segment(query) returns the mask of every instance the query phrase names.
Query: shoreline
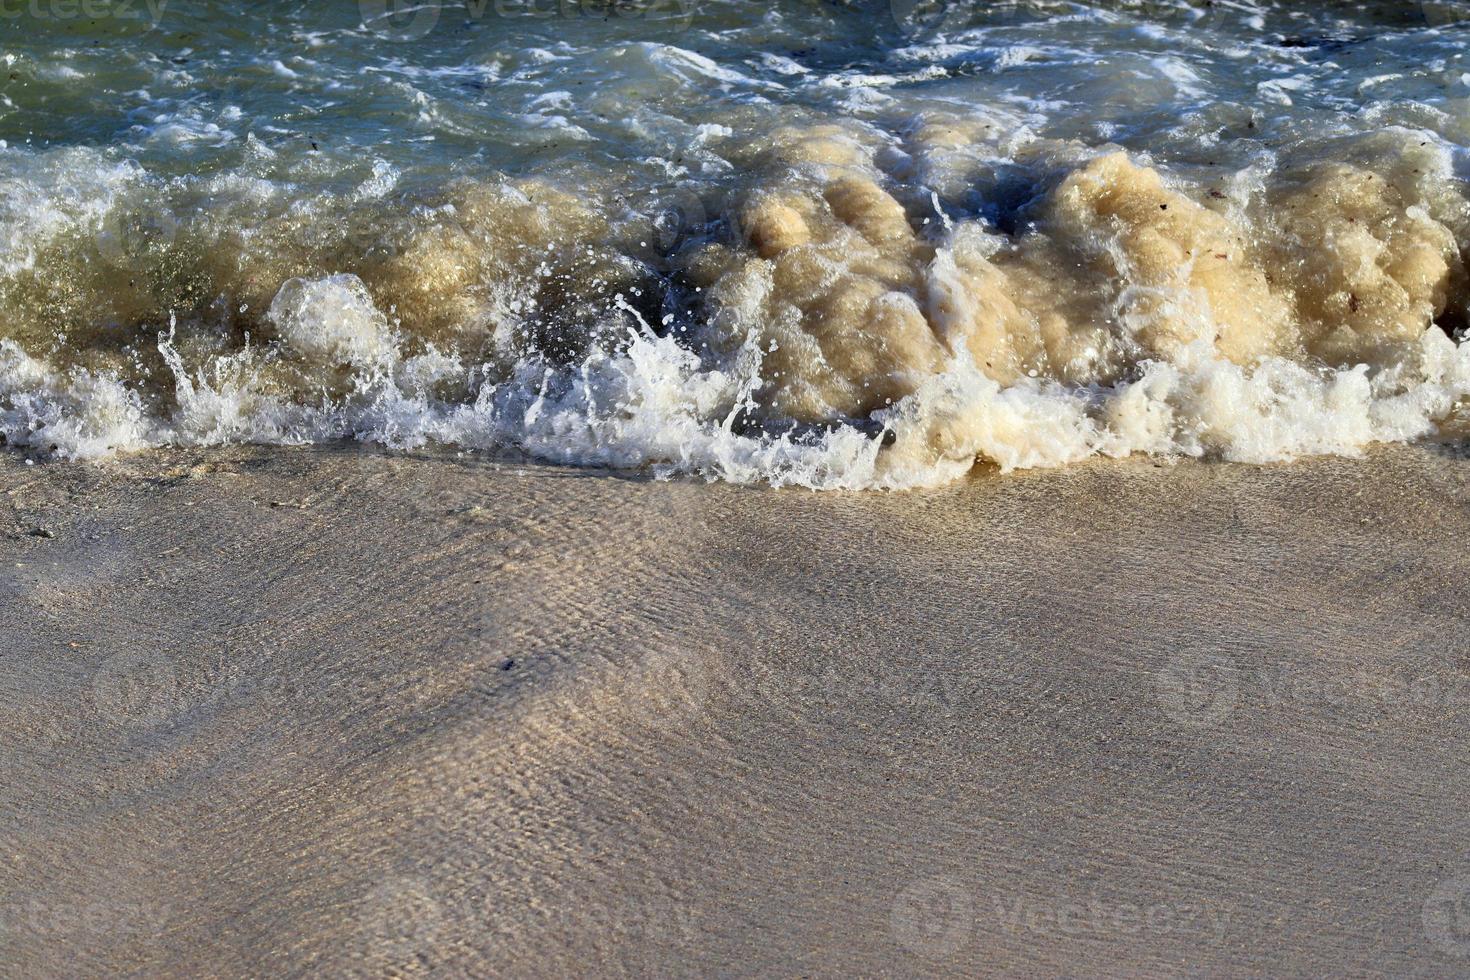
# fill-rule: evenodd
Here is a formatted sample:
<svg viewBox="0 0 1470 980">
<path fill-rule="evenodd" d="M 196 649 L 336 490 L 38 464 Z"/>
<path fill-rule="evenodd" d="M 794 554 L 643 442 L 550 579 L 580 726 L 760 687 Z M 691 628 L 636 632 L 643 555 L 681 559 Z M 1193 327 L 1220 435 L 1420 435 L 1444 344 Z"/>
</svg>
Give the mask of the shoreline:
<svg viewBox="0 0 1470 980">
<path fill-rule="evenodd" d="M 1454 444 L 1424 444 L 1272 467 L 1124 460 L 969 479 L 934 491 L 820 493 L 682 482 L 474 457 L 384 455 L 343 446 L 156 451 L 100 464 L 38 464 L 0 455 L 7 712 L 0 731 L 0 853 L 0 959 L 21 974 L 442 972 L 517 975 L 739 972 L 901 976 L 1092 972 L 1457 975 L 1470 950 L 1453 912 L 1470 899 L 1470 865 L 1463 856 L 1470 730 L 1470 637 L 1459 592 L 1470 571 L 1470 455 Z"/>
</svg>

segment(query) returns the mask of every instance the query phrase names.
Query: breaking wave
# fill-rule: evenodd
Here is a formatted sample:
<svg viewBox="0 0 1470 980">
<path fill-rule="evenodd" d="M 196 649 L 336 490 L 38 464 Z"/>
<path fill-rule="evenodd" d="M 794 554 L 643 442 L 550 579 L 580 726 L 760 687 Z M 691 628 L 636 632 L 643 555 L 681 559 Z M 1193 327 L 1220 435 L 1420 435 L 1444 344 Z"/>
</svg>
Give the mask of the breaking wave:
<svg viewBox="0 0 1470 980">
<path fill-rule="evenodd" d="M 1460 20 L 1286 4 L 1224 4 L 1207 19 L 1126 4 L 1008 4 L 1006 16 L 951 6 L 931 25 L 906 8 L 881 43 L 860 39 L 864 12 L 778 4 L 765 17 L 722 4 L 671 42 L 612 37 L 594 23 L 556 24 L 565 39 L 525 38 L 490 62 L 483 43 L 390 62 L 368 25 L 281 27 L 257 92 L 214 91 L 211 80 L 241 77 L 242 65 L 191 53 L 173 67 L 95 65 L 95 80 L 149 71 L 156 85 L 131 125 L 90 143 L 0 140 L 0 430 L 10 444 L 65 458 L 92 458 L 154 446 L 361 440 L 394 447 L 516 448 L 551 461 L 814 487 L 914 487 L 951 481 L 981 462 L 1007 470 L 1142 453 L 1268 463 L 1426 437 L 1459 410 L 1470 390 L 1467 155 L 1470 78 Z M 0 133 L 35 132 L 55 110 L 49 72 L 80 59 L 60 39 L 5 56 L 23 85 L 6 93 Z M 358 99 L 361 117 L 307 130 L 280 124 Z M 795 46 L 818 18 L 845 56 Z M 479 133 L 489 150 L 464 152 Z"/>
</svg>

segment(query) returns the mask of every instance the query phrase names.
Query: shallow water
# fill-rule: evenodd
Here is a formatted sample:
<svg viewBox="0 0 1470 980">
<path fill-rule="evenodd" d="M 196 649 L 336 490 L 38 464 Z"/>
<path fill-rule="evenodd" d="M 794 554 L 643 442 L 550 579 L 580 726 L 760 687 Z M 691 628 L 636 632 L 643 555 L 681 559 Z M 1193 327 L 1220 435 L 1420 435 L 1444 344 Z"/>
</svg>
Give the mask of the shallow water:
<svg viewBox="0 0 1470 980">
<path fill-rule="evenodd" d="M 1140 452 L 1268 462 L 1425 437 L 1455 417 L 1470 388 L 1470 352 L 1457 343 L 1469 303 L 1470 3 L 1026 2 L 511 2 L 218 5 L 10 0 L 0 18 L 0 426 L 9 442 L 43 454 L 90 458 L 151 445 L 355 439 L 392 446 L 517 447 L 548 459 L 812 486 L 912 486 L 949 481 L 982 461 L 1008 470 Z"/>
</svg>

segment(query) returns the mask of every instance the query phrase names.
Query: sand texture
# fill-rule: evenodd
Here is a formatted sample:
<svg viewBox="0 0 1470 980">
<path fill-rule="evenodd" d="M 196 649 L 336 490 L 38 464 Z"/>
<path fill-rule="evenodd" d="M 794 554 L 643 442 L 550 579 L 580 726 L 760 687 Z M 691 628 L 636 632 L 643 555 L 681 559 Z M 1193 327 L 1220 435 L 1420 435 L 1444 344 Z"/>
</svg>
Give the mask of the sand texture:
<svg viewBox="0 0 1470 980">
<path fill-rule="evenodd" d="M 7 976 L 530 976 L 1463 975 L 1470 966 L 1470 630 L 1465 617 L 1470 460 L 1433 444 L 1280 467 L 1112 462 L 1002 477 L 981 474 L 937 492 L 821 494 L 642 479 L 531 464 L 321 448 L 154 452 L 96 465 L 0 463 L 0 696 L 0 974 Z"/>
</svg>

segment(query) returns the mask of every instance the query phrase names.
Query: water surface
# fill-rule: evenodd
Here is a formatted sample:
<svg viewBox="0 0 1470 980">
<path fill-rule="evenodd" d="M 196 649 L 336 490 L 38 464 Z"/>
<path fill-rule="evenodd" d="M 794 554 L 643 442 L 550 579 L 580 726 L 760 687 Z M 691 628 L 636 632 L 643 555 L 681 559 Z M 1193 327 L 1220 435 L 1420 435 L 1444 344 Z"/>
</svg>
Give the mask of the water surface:
<svg viewBox="0 0 1470 980">
<path fill-rule="evenodd" d="M 1270 461 L 1425 437 L 1453 416 L 1470 386 L 1470 357 L 1457 343 L 1470 297 L 1465 258 L 1470 239 L 1470 10 L 1464 3 L 916 2 L 375 3 L 155 4 L 30 0 L 5 7 L 0 95 L 0 427 L 9 441 L 43 454 L 90 457 L 160 444 L 357 440 L 400 448 L 436 441 L 473 450 L 514 446 L 553 460 L 816 486 L 904 486 L 949 481 L 979 461 L 1013 469 L 1131 453 Z"/>
</svg>

